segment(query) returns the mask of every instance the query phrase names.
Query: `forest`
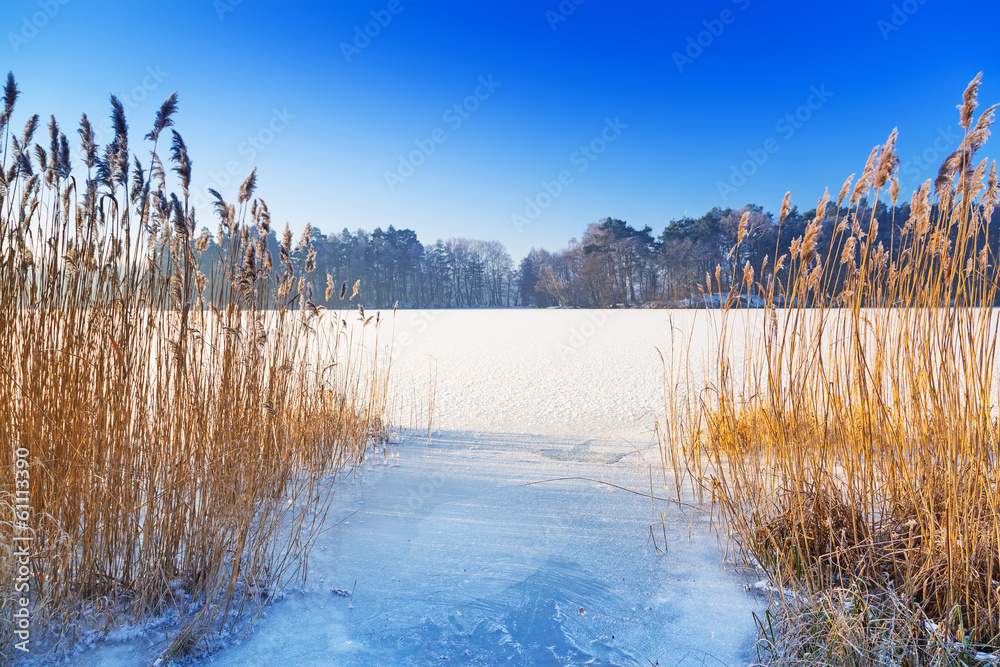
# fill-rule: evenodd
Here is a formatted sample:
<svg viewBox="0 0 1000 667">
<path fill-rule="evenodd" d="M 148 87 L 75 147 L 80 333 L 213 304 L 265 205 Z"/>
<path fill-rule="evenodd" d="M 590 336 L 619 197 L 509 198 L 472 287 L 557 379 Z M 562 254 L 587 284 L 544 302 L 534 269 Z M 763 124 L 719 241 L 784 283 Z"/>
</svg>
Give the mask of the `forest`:
<svg viewBox="0 0 1000 667">
<path fill-rule="evenodd" d="M 763 283 L 777 264 L 779 272 L 791 269 L 797 243 L 819 209 L 822 215 L 815 252 L 823 261 L 826 291 L 835 296 L 847 274 L 842 260 L 850 234 L 837 233 L 837 227 L 846 225 L 848 207 L 860 206 L 859 220 L 866 220 L 867 229 L 853 230 L 861 237 L 875 235 L 874 253 L 893 258 L 911 222 L 911 203 L 888 205 L 879 201 L 871 208 L 866 200 L 846 201 L 846 187 L 837 206 L 822 206 L 803 212 L 786 201 L 778 216 L 755 204 L 736 209 L 715 207 L 702 216 L 671 220 L 658 235 L 648 225 L 638 228 L 623 220 L 608 217 L 587 225 L 580 240 L 573 238 L 562 250 L 533 249 L 517 264 L 501 242 L 456 237 L 424 245 L 414 230 L 390 227 L 327 234 L 309 224 L 297 242 L 286 228 L 281 240 L 269 224 L 245 230 L 250 236 L 266 234 L 268 255 L 257 271 L 286 265 L 302 278 L 298 295 L 318 306 L 344 283 L 360 282 L 360 295 L 371 307 L 454 308 L 483 307 L 687 307 L 706 303 L 705 295 L 731 292 L 734 284 L 743 292 L 745 271 L 756 271 L 758 283 Z M 208 276 L 223 253 L 216 240 L 231 232 L 221 227 L 216 236 L 201 232 L 199 269 Z M 974 245 L 977 252 L 987 249 L 991 257 L 999 247 L 993 225 Z"/>
</svg>

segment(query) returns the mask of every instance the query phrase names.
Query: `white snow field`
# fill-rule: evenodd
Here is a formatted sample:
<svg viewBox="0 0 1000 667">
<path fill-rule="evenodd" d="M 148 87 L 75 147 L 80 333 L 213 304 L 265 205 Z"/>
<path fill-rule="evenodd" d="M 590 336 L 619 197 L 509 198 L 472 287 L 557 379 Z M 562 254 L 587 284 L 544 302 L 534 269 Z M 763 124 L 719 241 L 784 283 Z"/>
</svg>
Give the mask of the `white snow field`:
<svg viewBox="0 0 1000 667">
<path fill-rule="evenodd" d="M 662 492 L 663 480 L 652 426 L 663 411 L 663 369 L 655 346 L 669 347 L 669 316 L 684 333 L 697 326 L 696 343 L 708 333 L 703 313 L 695 326 L 693 312 L 654 310 L 488 310 L 400 311 L 395 316 L 394 367 L 402 401 L 394 411 L 405 427 L 412 421 L 425 431 L 400 438 L 389 458 L 378 458 L 339 482 L 328 523 L 351 516 L 321 535 L 310 557 L 308 585 L 270 606 L 252 633 L 204 659 L 218 665 L 735 665 L 749 663 L 756 634 L 752 613 L 764 604 L 744 591 L 745 580 L 727 566 L 705 516 L 692 517 L 671 506 L 665 516 L 666 546 L 660 517 L 667 504 L 580 478 L 603 481 L 643 493 Z M 149 632 L 127 641 L 105 642 L 72 658 L 75 665 L 150 664 L 162 636 Z M 432 439 L 425 437 L 430 368 L 437 367 Z M 353 600 L 330 590 L 353 591 Z"/>
</svg>

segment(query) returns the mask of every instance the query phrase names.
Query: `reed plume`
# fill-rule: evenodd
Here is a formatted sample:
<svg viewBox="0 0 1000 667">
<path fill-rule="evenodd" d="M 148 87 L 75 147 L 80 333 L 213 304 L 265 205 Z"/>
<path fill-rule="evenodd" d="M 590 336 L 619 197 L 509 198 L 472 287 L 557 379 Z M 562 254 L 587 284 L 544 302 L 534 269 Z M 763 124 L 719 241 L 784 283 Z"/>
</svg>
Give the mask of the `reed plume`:
<svg viewBox="0 0 1000 667">
<path fill-rule="evenodd" d="M 762 626 L 762 649 L 773 664 L 963 664 L 966 655 L 993 662 L 1000 643 L 1000 435 L 997 422 L 998 268 L 987 244 L 998 194 L 995 163 L 972 162 L 992 124 L 992 107 L 973 123 L 980 77 L 976 77 L 964 93 L 959 122 L 966 133 L 960 149 L 946 159 L 936 180 L 924 182 L 912 196 L 908 218 L 887 248 L 877 237 L 875 208 L 886 183 L 894 200 L 898 193 L 895 129 L 884 145 L 873 149 L 843 211 L 839 210 L 852 179 L 841 188 L 833 240 L 819 244 L 828 195 L 824 195 L 803 234 L 792 241 L 789 271 L 779 276 L 784 257 L 778 259 L 767 294 L 772 296 L 762 311 L 722 309 L 713 313 L 712 368 L 704 385 L 679 370 L 668 377 L 669 387 L 689 386 L 691 390 L 667 397 L 671 427 L 660 432 L 662 460 L 697 492 L 709 497 L 730 546 L 743 561 L 762 569 L 773 585 L 773 625 Z"/>
<path fill-rule="evenodd" d="M 178 618 L 165 657 L 204 649 L 206 638 L 218 631 L 245 631 L 280 587 L 305 574 L 306 556 L 329 508 L 332 475 L 361 463 L 369 447 L 384 440 L 388 357 L 349 341 L 342 309 L 329 315 L 313 306 L 297 309 L 281 290 L 301 274 L 289 257 L 290 231 L 282 247 L 285 275 L 272 272 L 266 242 L 271 218 L 264 201 L 256 198 L 256 171 L 239 188 L 239 210 L 212 191 L 220 232 L 214 237 L 202 230 L 188 201 L 193 169 L 187 146 L 174 125 L 178 97 L 173 93 L 160 108 L 146 137 L 154 144 L 148 171 L 130 155 L 123 104 L 111 97 L 112 142 L 99 150 L 91 121 L 83 114 L 79 130 L 83 171 L 72 178 L 68 141 L 51 118 L 48 150 L 28 150 L 39 120 L 32 115 L 5 155 L 0 197 L 0 428 L 0 615 L 7 619 L 15 606 L 13 536 L 31 535 L 30 593 L 33 652 L 57 657 L 80 636 L 94 636 L 157 616 Z M 22 526 L 14 516 L 16 450 L 28 451 L 30 514 Z M 3 125 L 10 123 L 19 94 L 12 75 L 4 88 Z M 154 142 L 170 127 L 172 173 L 165 173 Z M 10 623 L 0 623 L 0 664 L 14 659 Z"/>
</svg>

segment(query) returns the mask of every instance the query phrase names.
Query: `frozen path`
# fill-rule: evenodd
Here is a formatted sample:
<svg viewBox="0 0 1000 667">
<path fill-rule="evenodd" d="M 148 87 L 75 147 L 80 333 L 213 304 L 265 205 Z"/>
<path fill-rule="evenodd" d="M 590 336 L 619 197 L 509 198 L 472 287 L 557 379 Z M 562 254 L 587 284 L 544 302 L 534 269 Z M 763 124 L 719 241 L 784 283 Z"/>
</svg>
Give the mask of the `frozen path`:
<svg viewBox="0 0 1000 667">
<path fill-rule="evenodd" d="M 426 401 L 430 367 L 437 367 L 434 439 L 408 438 L 397 446 L 398 456 L 345 481 L 333 508 L 339 517 L 361 510 L 324 536 L 310 559 L 310 592 L 292 595 L 274 608 L 248 641 L 214 658 L 217 664 L 476 665 L 582 664 L 645 665 L 745 664 L 755 632 L 751 613 L 759 604 L 743 592 L 741 577 L 725 570 L 717 543 L 701 519 L 694 522 L 671 507 L 666 518 L 668 553 L 659 554 L 648 536 L 650 523 L 662 550 L 661 503 L 582 480 L 522 485 L 559 477 L 589 477 L 648 493 L 651 463 L 655 489 L 663 487 L 651 426 L 663 407 L 662 368 L 655 346 L 669 346 L 667 311 L 398 311 L 395 322 L 395 365 L 404 400 L 398 419 L 405 423 L 410 412 L 407 400 Z M 352 608 L 328 588 L 351 589 L 357 580 Z M 674 313 L 676 326 L 691 328 L 691 313 Z"/>
<path fill-rule="evenodd" d="M 743 592 L 743 579 L 724 568 L 716 540 L 704 522 L 670 508 L 661 527 L 662 503 L 581 479 L 530 484 L 555 478 L 586 477 L 645 492 L 662 490 L 663 480 L 650 427 L 662 408 L 662 366 L 653 345 L 668 345 L 667 311 L 399 311 L 396 320 L 396 368 L 405 400 L 398 412 L 405 425 L 410 401 L 426 403 L 429 363 L 438 367 L 434 438 L 404 437 L 389 458 L 371 461 L 359 473 L 339 481 L 329 523 L 351 516 L 322 535 L 310 556 L 308 585 L 270 607 L 252 634 L 211 657 L 217 665 L 692 665 L 747 664 L 755 630 L 751 614 L 761 603 Z M 331 592 L 331 588 L 354 591 L 353 601 Z M 690 314 L 676 314 L 682 326 L 690 326 Z"/>
<path fill-rule="evenodd" d="M 714 539 L 686 539 L 688 519 L 672 510 L 667 519 L 668 553 L 659 555 L 648 540 L 650 523 L 655 519 L 658 545 L 662 549 L 662 528 L 647 499 L 576 480 L 521 487 L 555 472 L 564 476 L 592 476 L 624 485 L 648 484 L 648 470 L 638 470 L 634 453 L 611 464 L 620 454 L 613 449 L 567 441 L 489 434 L 452 433 L 431 443 L 414 441 L 402 445 L 398 461 L 369 470 L 338 496 L 341 512 L 361 510 L 325 536 L 310 559 L 310 592 L 292 594 L 273 608 L 247 641 L 215 656 L 215 664 L 472 665 L 650 665 L 745 664 L 746 644 L 753 636 L 751 611 L 755 602 L 743 593 L 740 578 L 724 571 Z M 351 590 L 357 580 L 352 609 L 348 599 L 331 594 L 330 587 Z M 573 453 L 552 459 L 553 452 Z"/>
</svg>

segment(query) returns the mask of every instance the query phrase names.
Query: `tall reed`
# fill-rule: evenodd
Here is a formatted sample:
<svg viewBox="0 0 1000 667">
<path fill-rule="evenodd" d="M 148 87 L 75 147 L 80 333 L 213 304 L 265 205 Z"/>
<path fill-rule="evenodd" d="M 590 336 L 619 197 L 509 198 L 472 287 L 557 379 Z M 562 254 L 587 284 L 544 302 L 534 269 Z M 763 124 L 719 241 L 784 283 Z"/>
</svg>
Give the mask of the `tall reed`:
<svg viewBox="0 0 1000 667">
<path fill-rule="evenodd" d="M 790 253 L 760 267 L 732 267 L 745 277 L 728 300 L 733 304 L 740 289 L 762 295 L 768 306 L 754 312 L 727 307 L 711 314 L 713 363 L 703 383 L 673 357 L 667 373 L 669 427 L 661 432 L 663 464 L 708 494 L 737 554 L 764 568 L 779 590 L 790 588 L 806 599 L 851 590 L 850 601 L 895 598 L 918 626 L 913 656 L 891 664 L 921 664 L 934 641 L 995 648 L 1000 640 L 1000 444 L 997 421 L 996 359 L 1000 316 L 996 310 L 998 268 L 986 242 L 999 192 L 996 165 L 973 159 L 989 135 L 995 106 L 974 119 L 980 76 L 966 90 L 959 114 L 965 138 L 934 179 L 914 192 L 908 215 L 889 246 L 877 242 L 876 204 L 887 195 L 894 207 L 898 196 L 896 134 L 872 151 L 859 181 L 846 180 L 834 208 L 825 193 L 803 235 L 792 241 Z M 855 609 L 896 608 L 900 605 L 879 602 Z M 883 664 L 869 654 L 863 661 L 839 664 Z M 779 225 L 790 207 L 786 196 Z"/>
<path fill-rule="evenodd" d="M 307 573 L 308 551 L 329 509 L 331 475 L 360 462 L 369 444 L 383 436 L 388 357 L 349 337 L 348 312 L 359 288 L 313 296 L 308 279 L 315 257 L 307 232 L 296 247 L 287 228 L 276 248 L 268 246 L 271 224 L 268 206 L 256 194 L 256 171 L 249 174 L 233 204 L 213 190 L 219 226 L 216 238 L 197 230 L 196 212 L 189 202 L 193 166 L 185 142 L 173 126 L 178 103 L 176 93 L 163 103 L 146 138 L 152 149 L 145 161 L 130 153 L 128 128 L 121 102 L 111 96 L 113 140 L 102 148 L 86 115 L 79 122 L 82 164 L 72 164 L 70 142 L 53 117 L 48 124 L 48 146 L 34 142 L 39 116 L 30 116 L 20 136 L 10 128 L 19 92 L 12 74 L 5 84 L 0 130 L 4 150 L 0 183 L 0 485 L 1 662 L 17 657 L 8 622 L 19 597 L 13 593 L 13 538 L 29 538 L 32 652 L 70 646 L 80 629 L 102 631 L 155 616 L 175 618 L 179 629 L 165 652 L 172 656 L 192 650 L 206 634 L 255 615 L 280 585 Z M 30 518 L 14 517 L 16 452 L 27 450 Z M 381 327 L 380 314 L 359 325 Z M 169 144 L 167 163 L 157 152 Z M 323 296 L 337 308 L 323 309 Z"/>
</svg>

